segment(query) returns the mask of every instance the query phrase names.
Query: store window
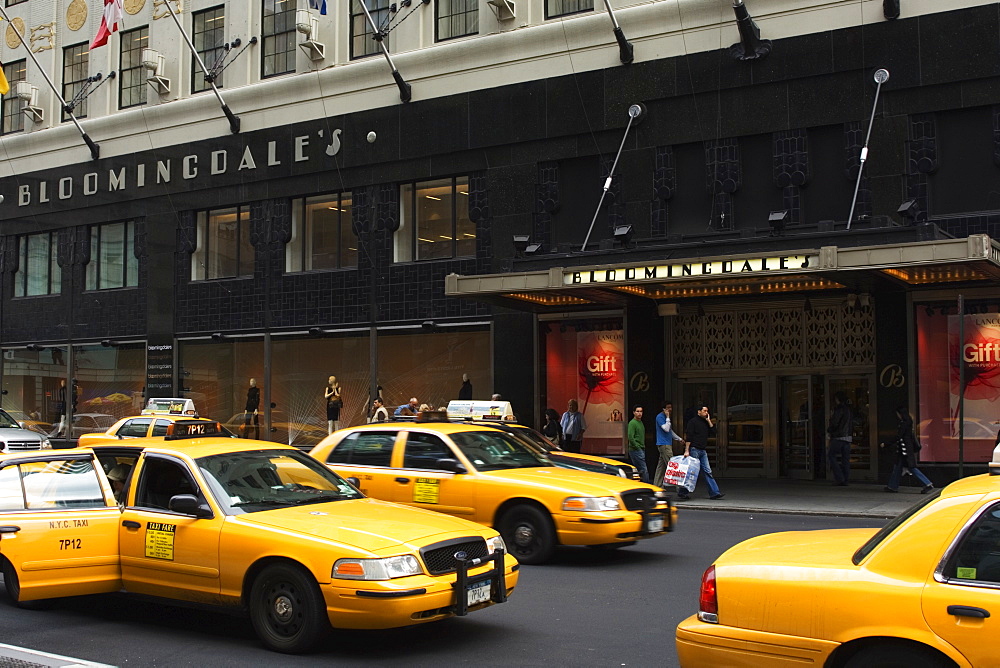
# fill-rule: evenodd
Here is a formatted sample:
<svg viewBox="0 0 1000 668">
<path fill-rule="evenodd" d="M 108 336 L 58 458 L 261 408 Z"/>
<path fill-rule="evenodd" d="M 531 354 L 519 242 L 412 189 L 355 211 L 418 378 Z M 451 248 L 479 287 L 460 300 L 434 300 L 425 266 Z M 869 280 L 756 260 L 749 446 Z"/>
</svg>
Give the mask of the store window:
<svg viewBox="0 0 1000 668">
<path fill-rule="evenodd" d="M 478 34 L 478 0 L 439 0 L 435 3 L 436 19 L 436 40 L 441 41 L 471 35 Z"/>
<path fill-rule="evenodd" d="M 627 421 L 631 418 L 631 412 L 625 405 L 625 365 L 624 334 L 621 318 L 597 319 L 581 319 L 545 322 L 540 325 L 540 336 L 543 347 L 544 369 L 542 409 L 552 408 L 561 415 L 567 409 L 569 400 L 575 399 L 587 425 L 582 451 L 595 454 L 620 454 L 624 452 L 623 446 Z"/>
<path fill-rule="evenodd" d="M 468 214 L 468 176 L 404 184 L 400 187 L 401 222 L 395 236 L 394 261 L 399 262 L 466 257 L 474 257 L 476 253 L 476 229 Z"/>
<path fill-rule="evenodd" d="M 352 198 L 349 192 L 293 200 L 291 241 L 286 245 L 286 271 L 295 272 L 349 268 L 358 267 L 358 240 L 352 228 Z"/>
<path fill-rule="evenodd" d="M 120 46 L 120 70 L 118 75 L 119 87 L 119 107 L 124 108 L 146 104 L 147 96 L 146 71 L 141 63 L 142 50 L 148 46 L 149 31 L 147 26 L 121 33 Z"/>
<path fill-rule="evenodd" d="M 58 236 L 56 232 L 46 232 L 41 234 L 27 235 L 18 238 L 18 268 L 14 275 L 14 297 L 19 297 L 54 294 L 61 292 L 61 268 L 57 261 L 57 242 Z"/>
<path fill-rule="evenodd" d="M 297 0 L 262 0 L 262 25 L 263 41 L 262 78 L 295 72 L 296 44 L 295 16 L 297 7 Z"/>
<path fill-rule="evenodd" d="M 1000 316 L 997 305 L 982 301 L 966 300 L 963 339 L 959 345 L 960 323 L 955 302 L 931 302 L 914 304 L 917 344 L 917 393 L 919 401 L 916 430 L 921 446 L 919 457 L 921 462 L 959 462 L 959 435 L 961 430 L 962 446 L 961 458 L 965 463 L 991 461 L 998 428 L 996 403 L 1000 398 Z M 960 389 L 961 376 L 959 358 L 964 360 L 964 388 Z M 960 421 L 960 401 L 965 420 Z"/>
<path fill-rule="evenodd" d="M 138 260 L 134 254 L 135 236 L 135 222 L 122 222 L 91 226 L 90 243 L 90 260 L 87 265 L 86 274 L 86 290 L 100 290 L 138 286 Z"/>
<path fill-rule="evenodd" d="M 2 134 L 7 134 L 24 131 L 24 115 L 21 111 L 22 102 L 17 98 L 17 83 L 26 79 L 26 60 L 20 60 L 3 65 L 3 71 L 10 87 L 9 92 L 3 96 L 1 101 L 3 122 Z"/>
<path fill-rule="evenodd" d="M 193 13 L 192 39 L 196 50 L 205 66 L 210 70 L 218 60 L 224 57 L 226 53 L 225 44 L 225 9 L 223 5 L 202 11 Z M 197 61 L 192 60 L 192 93 L 209 90 L 211 86 L 205 79 L 204 73 Z M 223 87 L 223 77 L 221 72 L 214 82 L 217 87 Z"/>
<path fill-rule="evenodd" d="M 63 75 L 62 96 L 67 102 L 71 102 L 79 91 L 83 88 L 89 76 L 89 46 L 86 42 L 64 48 L 63 53 Z M 87 104 L 84 99 L 75 107 L 73 113 L 79 119 L 87 116 Z M 70 119 L 70 115 L 64 111 L 61 119 L 65 121 Z"/>
<path fill-rule="evenodd" d="M 250 223 L 249 206 L 238 206 L 229 208 L 199 212 L 197 219 L 197 247 L 192 255 L 191 280 L 205 280 L 251 276 L 253 272 L 254 251 L 250 239 Z"/>
<path fill-rule="evenodd" d="M 556 18 L 558 17 L 590 11 L 594 9 L 593 0 L 546 0 L 546 19 Z"/>
<path fill-rule="evenodd" d="M 356 59 L 381 52 L 380 44 L 374 38 L 374 34 L 364 12 L 360 7 L 358 0 L 354 0 L 350 5 L 351 38 L 350 59 Z M 397 5 L 387 0 L 363 0 L 375 24 L 383 29 L 387 27 L 393 10 Z M 391 49 L 389 37 L 387 34 L 382 41 L 387 47 Z"/>
</svg>

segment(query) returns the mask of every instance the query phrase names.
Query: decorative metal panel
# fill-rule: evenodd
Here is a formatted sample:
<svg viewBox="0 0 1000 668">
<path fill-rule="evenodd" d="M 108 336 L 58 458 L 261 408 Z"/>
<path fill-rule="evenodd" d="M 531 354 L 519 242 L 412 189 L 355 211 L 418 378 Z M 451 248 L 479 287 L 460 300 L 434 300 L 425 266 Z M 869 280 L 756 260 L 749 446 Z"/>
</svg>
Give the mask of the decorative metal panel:
<svg viewBox="0 0 1000 668">
<path fill-rule="evenodd" d="M 738 368 L 761 368 L 768 365 L 768 315 L 766 311 L 749 311 L 736 313 L 738 338 L 736 355 Z"/>
<path fill-rule="evenodd" d="M 704 368 L 704 353 L 703 318 L 692 315 L 684 315 L 674 318 L 674 362 L 676 367 L 682 369 L 688 368 L 693 369 Z"/>
<path fill-rule="evenodd" d="M 805 342 L 807 366 L 832 366 L 837 365 L 839 360 L 840 333 L 840 309 L 814 307 L 812 311 L 804 312 L 806 328 Z"/>
<path fill-rule="evenodd" d="M 769 311 L 770 321 L 770 348 L 771 366 L 780 368 L 787 367 L 803 367 L 805 357 L 803 342 L 803 333 L 804 325 L 803 312 L 798 309 L 777 309 Z"/>
<path fill-rule="evenodd" d="M 731 312 L 713 313 L 703 316 L 705 323 L 704 339 L 705 343 L 705 366 L 711 368 L 733 368 L 735 364 L 736 334 L 735 329 L 735 313 Z"/>
<path fill-rule="evenodd" d="M 871 307 L 857 307 L 845 309 L 842 315 L 842 364 L 847 365 L 870 365 L 875 363 L 875 331 L 873 314 Z"/>
</svg>

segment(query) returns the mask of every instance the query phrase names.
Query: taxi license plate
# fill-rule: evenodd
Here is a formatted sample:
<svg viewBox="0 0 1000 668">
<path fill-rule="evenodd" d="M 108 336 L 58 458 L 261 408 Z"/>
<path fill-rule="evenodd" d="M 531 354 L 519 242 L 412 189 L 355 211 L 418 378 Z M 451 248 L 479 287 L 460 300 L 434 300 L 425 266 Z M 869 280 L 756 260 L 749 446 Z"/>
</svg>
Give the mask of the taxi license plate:
<svg viewBox="0 0 1000 668">
<path fill-rule="evenodd" d="M 659 532 L 663 531 L 664 527 L 664 520 L 662 516 L 658 517 L 652 517 L 648 519 L 647 524 L 647 532 Z"/>
<path fill-rule="evenodd" d="M 490 600 L 491 588 L 491 581 L 488 580 L 472 584 L 467 587 L 467 605 L 471 606 L 486 602 Z"/>
</svg>

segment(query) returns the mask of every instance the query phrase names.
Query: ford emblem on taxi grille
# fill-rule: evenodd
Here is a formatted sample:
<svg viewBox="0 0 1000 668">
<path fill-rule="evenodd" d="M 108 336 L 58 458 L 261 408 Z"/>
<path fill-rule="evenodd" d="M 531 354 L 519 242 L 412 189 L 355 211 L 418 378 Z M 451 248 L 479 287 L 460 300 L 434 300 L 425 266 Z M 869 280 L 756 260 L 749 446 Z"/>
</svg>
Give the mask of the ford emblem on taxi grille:
<svg viewBox="0 0 1000 668">
<path fill-rule="evenodd" d="M 465 551 L 459 551 L 454 554 L 454 558 L 457 560 L 466 560 L 468 555 Z"/>
</svg>

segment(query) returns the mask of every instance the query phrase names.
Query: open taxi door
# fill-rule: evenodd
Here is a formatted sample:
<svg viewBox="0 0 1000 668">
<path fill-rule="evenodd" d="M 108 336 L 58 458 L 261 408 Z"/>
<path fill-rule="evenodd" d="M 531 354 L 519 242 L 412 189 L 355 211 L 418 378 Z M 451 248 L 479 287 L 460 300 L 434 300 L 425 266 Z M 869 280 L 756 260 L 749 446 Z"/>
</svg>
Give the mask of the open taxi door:
<svg viewBox="0 0 1000 668">
<path fill-rule="evenodd" d="M 0 457 L 0 563 L 7 595 L 15 602 L 117 591 L 122 587 L 119 553 L 119 529 L 121 512 L 114 498 L 110 484 L 93 452 L 88 450 L 63 450 Z"/>
</svg>

